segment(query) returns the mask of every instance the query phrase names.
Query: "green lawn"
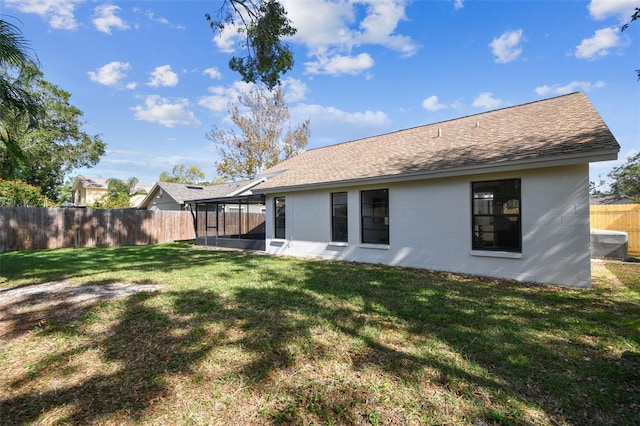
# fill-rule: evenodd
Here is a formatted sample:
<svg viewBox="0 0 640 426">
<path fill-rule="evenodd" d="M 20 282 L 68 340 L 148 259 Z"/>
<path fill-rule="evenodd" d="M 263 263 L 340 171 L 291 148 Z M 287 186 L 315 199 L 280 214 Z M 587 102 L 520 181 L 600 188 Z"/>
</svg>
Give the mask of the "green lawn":
<svg viewBox="0 0 640 426">
<path fill-rule="evenodd" d="M 572 290 L 393 267 L 260 256 L 227 251 L 197 250 L 183 243 L 145 247 L 98 248 L 0 254 L 0 299 L 7 288 L 63 280 L 79 286 L 118 282 L 163 284 L 164 290 L 91 304 L 67 305 L 26 313 L 27 305 L 1 310 L 3 323 L 0 345 L 0 424 L 439 424 L 479 425 L 490 424 L 542 425 L 547 424 L 640 424 L 640 264 L 594 263 L 593 290 Z"/>
</svg>

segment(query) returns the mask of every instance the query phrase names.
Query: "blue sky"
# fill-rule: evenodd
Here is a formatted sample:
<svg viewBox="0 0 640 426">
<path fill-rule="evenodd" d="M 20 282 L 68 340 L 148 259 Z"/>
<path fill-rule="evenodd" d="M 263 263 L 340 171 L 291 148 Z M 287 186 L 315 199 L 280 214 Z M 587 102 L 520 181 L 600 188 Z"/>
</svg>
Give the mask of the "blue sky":
<svg viewBox="0 0 640 426">
<path fill-rule="evenodd" d="M 585 91 L 621 145 L 620 161 L 591 164 L 592 181 L 640 150 L 640 85 L 634 71 L 640 67 L 640 22 L 632 23 L 624 33 L 620 29 L 640 0 L 545 1 L 401 0 L 282 0 L 298 33 L 289 40 L 295 55 L 295 68 L 284 76 L 283 85 L 294 124 L 310 118 L 311 134 L 308 149 L 529 102 L 576 91 Z M 240 81 L 239 76 L 228 69 L 228 59 L 241 53 L 236 31 L 231 26 L 219 37 L 210 30 L 203 14 L 216 12 L 222 1 L 184 1 L 0 0 L 0 14 L 20 26 L 40 61 L 46 79 L 72 94 L 71 102 L 84 112 L 85 131 L 103 136 L 108 152 L 95 167 L 74 172 L 86 176 L 124 179 L 134 176 L 143 182 L 155 182 L 162 171 L 170 171 L 175 164 L 198 165 L 210 180 L 215 179 L 216 150 L 204 136 L 213 125 L 228 127 L 228 103 L 252 87 Z"/>
</svg>

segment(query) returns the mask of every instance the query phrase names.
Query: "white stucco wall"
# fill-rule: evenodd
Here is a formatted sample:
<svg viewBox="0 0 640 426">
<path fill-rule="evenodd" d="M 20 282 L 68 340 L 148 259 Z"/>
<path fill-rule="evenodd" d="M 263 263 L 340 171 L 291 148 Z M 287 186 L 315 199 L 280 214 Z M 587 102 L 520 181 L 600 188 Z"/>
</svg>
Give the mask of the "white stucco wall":
<svg viewBox="0 0 640 426">
<path fill-rule="evenodd" d="M 556 284 L 573 287 L 591 287 L 590 262 L 588 175 L 588 164 L 540 169 L 516 172 L 488 174 L 365 187 L 339 188 L 324 191 L 306 191 L 278 194 L 286 196 L 286 239 L 273 240 L 273 197 L 267 197 L 266 248 L 268 253 L 406 266 L 511 279 L 521 281 Z M 522 230 L 522 254 L 510 253 L 480 252 L 471 250 L 471 181 L 521 178 Z M 388 246 L 360 245 L 360 190 L 389 188 L 389 226 L 390 242 Z M 331 244 L 331 215 L 330 192 L 348 191 L 348 208 L 349 244 Z"/>
</svg>

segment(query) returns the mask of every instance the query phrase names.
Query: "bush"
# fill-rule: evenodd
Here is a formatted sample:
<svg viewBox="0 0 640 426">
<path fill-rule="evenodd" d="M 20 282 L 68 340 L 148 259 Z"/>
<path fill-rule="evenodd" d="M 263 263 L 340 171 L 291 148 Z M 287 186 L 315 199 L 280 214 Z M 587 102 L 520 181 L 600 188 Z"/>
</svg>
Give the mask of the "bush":
<svg viewBox="0 0 640 426">
<path fill-rule="evenodd" d="M 11 180 L 11 181 L 0 179 L 0 206 L 11 207 L 21 206 L 28 207 L 46 207 L 52 203 L 44 196 L 40 192 L 40 188 L 29 184 L 20 180 Z"/>
</svg>

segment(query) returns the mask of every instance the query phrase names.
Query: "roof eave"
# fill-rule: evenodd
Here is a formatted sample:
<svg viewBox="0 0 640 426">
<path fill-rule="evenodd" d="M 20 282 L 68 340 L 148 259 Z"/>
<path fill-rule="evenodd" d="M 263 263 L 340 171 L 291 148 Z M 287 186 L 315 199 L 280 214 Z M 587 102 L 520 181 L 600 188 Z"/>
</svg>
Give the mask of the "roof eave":
<svg viewBox="0 0 640 426">
<path fill-rule="evenodd" d="M 509 161 L 501 163 L 486 164 L 429 171 L 414 172 L 391 175 L 379 176 L 323 182 L 299 185 L 282 186 L 262 189 L 258 187 L 254 190 L 256 194 L 268 194 L 309 190 L 326 189 L 338 187 L 345 187 L 382 184 L 401 182 L 445 178 L 481 174 L 505 172 L 511 172 L 520 170 L 535 169 L 565 166 L 603 161 L 616 160 L 618 156 L 618 149 L 599 151 L 595 153 L 584 153 L 561 156 L 552 159 L 546 158 Z"/>
</svg>

